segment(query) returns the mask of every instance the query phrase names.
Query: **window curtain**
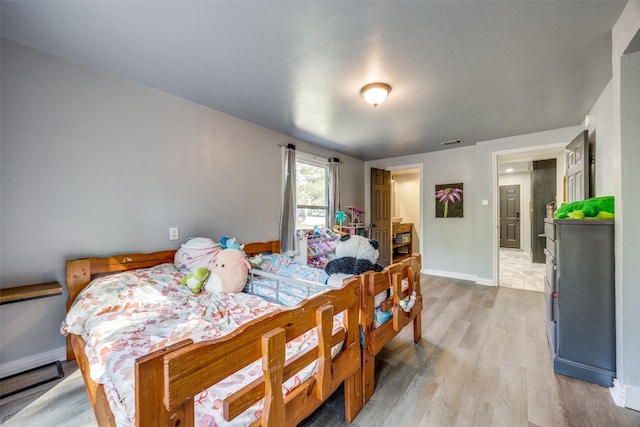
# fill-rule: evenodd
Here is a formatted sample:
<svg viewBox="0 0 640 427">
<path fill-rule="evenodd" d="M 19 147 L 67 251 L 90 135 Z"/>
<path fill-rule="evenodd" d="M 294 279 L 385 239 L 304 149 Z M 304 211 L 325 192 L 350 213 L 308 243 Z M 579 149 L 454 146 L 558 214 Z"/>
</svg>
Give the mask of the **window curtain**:
<svg viewBox="0 0 640 427">
<path fill-rule="evenodd" d="M 336 213 L 341 209 L 340 202 L 341 185 L 340 170 L 340 162 L 338 158 L 330 158 L 328 165 L 328 223 L 330 229 L 335 222 L 336 224 Z"/>
<path fill-rule="evenodd" d="M 296 255 L 296 175 L 296 162 L 295 145 L 289 144 L 283 148 L 284 158 L 284 172 L 283 181 L 284 187 L 282 205 L 280 228 L 280 233 L 281 253 L 291 256 Z"/>
</svg>

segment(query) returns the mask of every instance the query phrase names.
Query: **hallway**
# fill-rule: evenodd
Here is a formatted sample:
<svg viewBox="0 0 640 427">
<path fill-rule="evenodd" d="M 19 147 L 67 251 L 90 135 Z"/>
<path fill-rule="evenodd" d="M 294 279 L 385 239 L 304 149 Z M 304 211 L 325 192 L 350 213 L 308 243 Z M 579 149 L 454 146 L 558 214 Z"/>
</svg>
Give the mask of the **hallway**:
<svg viewBox="0 0 640 427">
<path fill-rule="evenodd" d="M 500 256 L 499 263 L 500 268 L 499 281 L 499 286 L 508 288 L 544 292 L 545 263 L 531 263 L 531 254 L 518 249 L 500 248 L 499 252 Z"/>
</svg>

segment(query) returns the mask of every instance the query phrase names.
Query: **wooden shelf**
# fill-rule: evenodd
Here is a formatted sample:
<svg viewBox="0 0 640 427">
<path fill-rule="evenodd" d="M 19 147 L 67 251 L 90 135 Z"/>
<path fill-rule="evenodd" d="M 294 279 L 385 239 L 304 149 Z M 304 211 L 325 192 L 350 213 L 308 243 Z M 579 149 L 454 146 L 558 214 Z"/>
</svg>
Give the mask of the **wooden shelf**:
<svg viewBox="0 0 640 427">
<path fill-rule="evenodd" d="M 394 249 L 397 248 L 406 246 L 410 246 L 411 244 L 411 242 L 405 242 L 403 243 L 394 243 L 393 246 Z"/>
<path fill-rule="evenodd" d="M 394 254 L 393 259 L 393 261 L 394 263 L 399 262 L 411 256 L 411 254 Z"/>
<path fill-rule="evenodd" d="M 29 285 L 0 289 L 0 305 L 3 304 L 18 302 L 58 295 L 62 294 L 62 288 L 58 281 L 52 282 Z"/>
<path fill-rule="evenodd" d="M 413 252 L 412 232 L 413 227 L 413 223 L 403 223 L 399 224 L 392 224 L 392 233 L 394 241 L 392 245 L 392 262 L 395 263 L 400 261 L 411 256 Z M 404 235 L 408 235 L 408 241 L 399 242 L 395 242 L 396 236 L 401 234 Z M 407 252 L 397 250 L 400 248 L 407 248 Z"/>
</svg>

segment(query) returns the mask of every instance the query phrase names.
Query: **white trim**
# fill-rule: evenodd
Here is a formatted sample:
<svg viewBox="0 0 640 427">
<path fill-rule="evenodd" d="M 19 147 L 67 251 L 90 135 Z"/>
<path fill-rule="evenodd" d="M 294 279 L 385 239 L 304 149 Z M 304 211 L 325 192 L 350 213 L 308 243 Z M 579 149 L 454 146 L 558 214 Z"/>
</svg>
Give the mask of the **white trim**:
<svg viewBox="0 0 640 427">
<path fill-rule="evenodd" d="M 428 269 L 422 269 L 421 273 L 429 275 L 444 277 L 463 280 L 474 282 L 480 285 L 491 286 L 495 286 L 495 282 L 488 278 L 481 278 L 476 275 L 463 273 L 451 272 L 438 270 Z"/>
<path fill-rule="evenodd" d="M 478 277 L 476 280 L 476 284 L 487 286 L 496 286 L 496 282 L 491 278 L 482 278 Z"/>
<path fill-rule="evenodd" d="M 431 269 L 422 269 L 422 273 L 429 275 L 452 278 L 457 279 L 471 281 L 476 282 L 477 278 L 477 275 L 462 273 L 444 271 Z"/>
<path fill-rule="evenodd" d="M 66 347 L 59 347 L 59 348 L 36 354 L 10 362 L 0 364 L 0 378 L 4 378 L 11 375 L 26 371 L 27 370 L 53 362 L 60 360 L 66 360 Z"/>
<path fill-rule="evenodd" d="M 614 377 L 613 382 L 613 386 L 609 388 L 610 393 L 615 404 L 620 407 L 625 407 L 625 393 L 624 386 L 621 381 Z"/>
<path fill-rule="evenodd" d="M 296 150 L 296 161 L 298 161 L 309 164 L 315 166 L 321 167 L 328 168 L 328 157 L 322 157 Z"/>
<path fill-rule="evenodd" d="M 638 411 L 640 411 L 640 388 L 632 386 L 626 385 L 624 388 L 624 403 L 625 407 Z"/>
</svg>

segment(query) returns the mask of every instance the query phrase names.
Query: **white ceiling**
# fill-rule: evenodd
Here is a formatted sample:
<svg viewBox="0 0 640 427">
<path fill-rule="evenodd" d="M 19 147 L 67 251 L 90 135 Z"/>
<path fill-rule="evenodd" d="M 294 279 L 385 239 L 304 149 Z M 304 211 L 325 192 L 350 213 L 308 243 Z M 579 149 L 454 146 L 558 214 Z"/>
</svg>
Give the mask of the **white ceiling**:
<svg viewBox="0 0 640 427">
<path fill-rule="evenodd" d="M 580 124 L 611 78 L 611 29 L 627 2 L 623 1 L 257 1 L 1 1 L 1 35 L 14 40 L 295 137 L 366 160 L 440 150 L 443 142 L 460 138 L 464 147 L 480 141 Z M 393 89 L 387 101 L 376 109 L 364 103 L 358 92 L 363 85 L 377 81 L 387 82 Z"/>
</svg>

